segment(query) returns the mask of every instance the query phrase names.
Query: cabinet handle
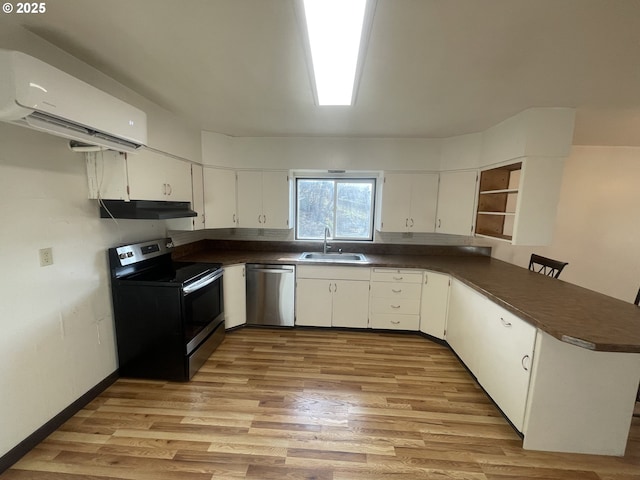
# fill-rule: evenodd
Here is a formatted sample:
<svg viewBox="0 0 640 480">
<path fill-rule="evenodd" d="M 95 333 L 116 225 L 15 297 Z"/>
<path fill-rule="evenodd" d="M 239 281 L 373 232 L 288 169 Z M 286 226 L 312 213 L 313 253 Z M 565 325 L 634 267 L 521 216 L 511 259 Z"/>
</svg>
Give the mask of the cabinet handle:
<svg viewBox="0 0 640 480">
<path fill-rule="evenodd" d="M 331 283 L 329 283 L 328 287 L 330 294 L 332 292 L 331 285 Z"/>
<path fill-rule="evenodd" d="M 442 227 L 441 226 L 441 219 L 438 219 L 438 228 Z"/>
<path fill-rule="evenodd" d="M 261 225 L 262 222 L 261 219 L 262 215 L 259 214 L 258 217 L 258 221 Z"/>
<path fill-rule="evenodd" d="M 334 283 L 334 293 L 337 292 L 337 284 Z"/>
<path fill-rule="evenodd" d="M 528 371 L 529 369 L 530 368 L 526 365 L 525 364 L 525 360 L 530 360 L 530 356 L 528 355 L 524 355 L 521 361 L 522 366 L 525 371 Z"/>
<path fill-rule="evenodd" d="M 501 322 L 504 327 L 508 327 L 507 328 L 512 326 L 512 323 L 510 322 L 505 321 L 503 317 L 500 317 Z"/>
<path fill-rule="evenodd" d="M 391 304 L 390 307 L 394 309 L 398 309 L 402 306 L 398 305 L 395 305 Z"/>
<path fill-rule="evenodd" d="M 393 280 L 398 281 L 403 280 L 403 277 L 395 277 L 394 275 Z"/>
<path fill-rule="evenodd" d="M 266 215 L 263 215 L 263 224 L 266 224 Z"/>
<path fill-rule="evenodd" d="M 402 291 L 402 289 L 397 289 L 399 290 L 393 289 L 392 288 L 392 292 L 395 293 L 401 293 Z"/>
<path fill-rule="evenodd" d="M 236 221 L 236 214 L 234 213 L 232 217 L 232 223 L 234 223 L 235 225 Z"/>
<path fill-rule="evenodd" d="M 172 188 L 170 184 L 167 184 L 168 188 L 168 195 L 171 195 L 172 193 Z"/>
<path fill-rule="evenodd" d="M 405 227 L 408 227 L 408 220 L 410 219 L 406 218 L 405 221 Z"/>
<path fill-rule="evenodd" d="M 413 227 L 414 225 L 414 221 L 412 217 L 411 219 L 411 223 L 410 227 Z"/>
<path fill-rule="evenodd" d="M 395 321 L 391 320 L 391 323 L 395 325 L 401 324 L 400 323 L 400 321 Z"/>
<path fill-rule="evenodd" d="M 244 279 L 245 275 L 245 267 L 243 267 L 242 270 L 242 276 Z"/>
<path fill-rule="evenodd" d="M 163 183 L 163 195 L 167 195 L 167 184 L 165 183 Z"/>
</svg>

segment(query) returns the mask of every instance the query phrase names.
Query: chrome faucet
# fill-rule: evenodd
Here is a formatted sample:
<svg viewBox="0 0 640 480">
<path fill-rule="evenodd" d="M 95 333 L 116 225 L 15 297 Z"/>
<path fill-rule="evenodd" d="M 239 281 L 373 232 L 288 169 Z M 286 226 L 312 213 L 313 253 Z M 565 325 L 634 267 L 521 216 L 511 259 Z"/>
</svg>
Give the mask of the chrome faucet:
<svg viewBox="0 0 640 480">
<path fill-rule="evenodd" d="M 331 247 L 331 246 L 327 244 L 327 237 L 331 235 L 330 231 L 328 226 L 326 226 L 324 230 L 324 234 L 323 251 L 324 254 L 328 253 L 328 251 Z"/>
</svg>

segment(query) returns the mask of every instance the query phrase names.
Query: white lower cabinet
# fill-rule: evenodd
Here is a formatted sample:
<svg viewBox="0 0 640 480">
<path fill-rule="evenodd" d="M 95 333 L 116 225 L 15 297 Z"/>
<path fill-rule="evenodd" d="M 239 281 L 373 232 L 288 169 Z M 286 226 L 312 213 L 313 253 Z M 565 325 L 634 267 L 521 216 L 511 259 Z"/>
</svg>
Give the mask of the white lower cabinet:
<svg viewBox="0 0 640 480">
<path fill-rule="evenodd" d="M 479 366 L 481 362 L 480 356 L 483 352 L 483 346 L 485 322 L 485 303 L 487 299 L 459 280 L 453 279 L 451 283 L 449 306 L 445 339 L 451 347 L 474 375 L 479 379 Z"/>
<path fill-rule="evenodd" d="M 485 354 L 481 356 L 480 372 L 482 385 L 496 403 L 519 431 L 523 431 L 524 417 L 532 366 L 536 333 L 536 328 L 490 301 L 487 301 L 487 311 L 484 350 Z"/>
<path fill-rule="evenodd" d="M 422 294 L 420 314 L 420 331 L 427 334 L 440 339 L 444 339 L 446 326 L 449 297 L 450 279 L 449 275 L 429 271 L 424 272 L 424 280 L 422 286 Z"/>
<path fill-rule="evenodd" d="M 369 279 L 370 273 L 368 268 L 352 267 L 336 267 L 306 266 L 302 265 L 296 269 L 296 325 L 305 326 L 336 327 L 367 328 L 368 324 L 369 298 Z"/>
<path fill-rule="evenodd" d="M 224 267 L 223 286 L 223 294 L 225 317 L 225 328 L 229 329 L 246 323 L 246 272 L 244 264 L 238 264 Z"/>
<path fill-rule="evenodd" d="M 518 430 L 522 432 L 532 367 L 536 334 L 536 328 L 514 315 L 459 281 L 453 279 L 452 283 L 446 337 L 449 344 L 475 376 L 477 380 Z"/>
<path fill-rule="evenodd" d="M 374 268 L 371 274 L 370 321 L 370 328 L 406 330 L 418 331 L 420 322 L 420 303 L 422 287 L 423 274 L 422 270 L 402 269 Z"/>
</svg>

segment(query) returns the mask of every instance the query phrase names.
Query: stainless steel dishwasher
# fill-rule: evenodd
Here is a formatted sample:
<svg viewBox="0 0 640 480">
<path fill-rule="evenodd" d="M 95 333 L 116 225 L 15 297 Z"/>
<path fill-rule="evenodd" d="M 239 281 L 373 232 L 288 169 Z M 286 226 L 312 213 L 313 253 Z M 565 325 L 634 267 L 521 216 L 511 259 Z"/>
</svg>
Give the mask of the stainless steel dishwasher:
<svg viewBox="0 0 640 480">
<path fill-rule="evenodd" d="M 246 269 L 247 274 L 246 305 L 247 325 L 294 326 L 295 266 L 291 265 L 281 265 L 247 264 Z"/>
</svg>

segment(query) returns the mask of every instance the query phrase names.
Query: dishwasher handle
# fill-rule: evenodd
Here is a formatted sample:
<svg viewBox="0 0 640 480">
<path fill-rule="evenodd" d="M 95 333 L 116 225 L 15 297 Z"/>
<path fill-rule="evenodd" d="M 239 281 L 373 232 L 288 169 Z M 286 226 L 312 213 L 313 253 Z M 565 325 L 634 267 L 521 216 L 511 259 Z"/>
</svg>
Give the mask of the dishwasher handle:
<svg viewBox="0 0 640 480">
<path fill-rule="evenodd" d="M 249 265 L 251 266 L 247 266 L 247 273 L 253 272 L 272 273 L 279 274 L 294 273 L 294 266 L 255 266 Z"/>
</svg>

